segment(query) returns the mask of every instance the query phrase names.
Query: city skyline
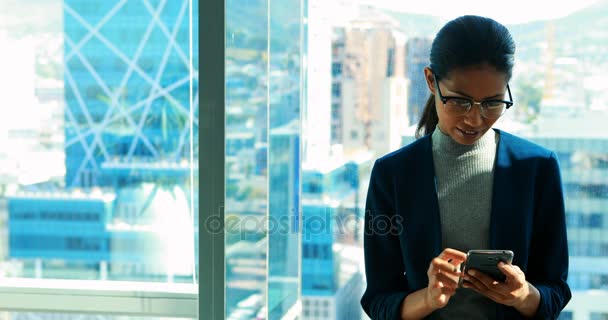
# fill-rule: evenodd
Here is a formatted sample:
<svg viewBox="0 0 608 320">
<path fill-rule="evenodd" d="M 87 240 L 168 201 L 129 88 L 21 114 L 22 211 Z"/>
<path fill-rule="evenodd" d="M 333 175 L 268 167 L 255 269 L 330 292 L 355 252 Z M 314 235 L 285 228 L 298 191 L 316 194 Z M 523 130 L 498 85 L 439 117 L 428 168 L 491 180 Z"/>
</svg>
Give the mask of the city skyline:
<svg viewBox="0 0 608 320">
<path fill-rule="evenodd" d="M 404 123 L 415 124 L 422 99 L 428 96 L 428 88 L 414 78 L 425 64 L 424 55 L 444 17 L 418 16 L 372 8 L 370 15 L 345 8 L 354 18 L 331 18 L 339 6 L 323 8 L 322 1 L 307 3 L 318 5 L 303 24 L 300 12 L 284 4 L 272 7 L 264 0 L 231 2 L 227 10 L 226 60 L 225 225 L 239 228 L 226 231 L 226 316 L 274 319 L 300 310 L 304 318 L 329 319 L 358 313 L 357 292 L 364 287 L 360 236 L 350 229 L 347 233 L 329 223 L 352 220 L 356 227 L 362 214 L 370 168 L 375 159 L 414 140 L 412 127 L 402 128 Z M 195 163 L 188 163 L 190 149 L 182 142 L 190 136 L 177 104 L 150 104 L 143 91 L 155 97 L 171 95 L 171 81 L 178 81 L 180 103 L 199 104 L 188 97 L 182 77 L 170 77 L 144 90 L 130 90 L 121 97 L 121 82 L 107 86 L 137 59 L 124 59 L 131 48 L 116 48 L 107 55 L 96 49 L 65 51 L 72 60 L 82 55 L 98 61 L 114 56 L 119 57 L 96 80 L 90 67 L 56 55 L 57 43 L 64 44 L 61 36 L 49 38 L 42 22 L 33 36 L 15 40 L 18 27 L 13 19 L 0 27 L 0 45 L 10 47 L 10 59 L 2 62 L 13 74 L 22 68 L 28 72 L 12 79 L 10 74 L 0 78 L 12 101 L 28 105 L 10 112 L 15 121 L 5 118 L 7 137 L 0 137 L 0 160 L 23 171 L 4 170 L 0 187 L 2 202 L 11 197 L 22 209 L 11 207 L 14 219 L 31 218 L 30 206 L 58 198 L 70 199 L 38 216 L 51 226 L 75 225 L 83 221 L 91 228 L 109 227 L 98 235 L 119 235 L 112 241 L 69 239 L 71 249 L 119 248 L 124 252 L 161 250 L 174 266 L 155 264 L 156 257 L 115 253 L 114 259 L 139 260 L 115 267 L 99 265 L 95 276 L 134 272 L 159 274 L 170 267 L 189 277 L 192 267 L 177 268 L 175 264 L 191 264 L 191 260 L 165 252 L 190 238 L 190 229 L 177 237 L 175 226 L 189 222 L 184 215 L 171 219 L 162 213 L 195 210 L 188 207 L 190 189 L 177 190 L 166 185 L 187 180 Z M 512 87 L 516 104 L 496 125 L 555 150 L 561 162 L 566 195 L 572 262 L 571 286 L 578 292 L 571 307 L 590 312 L 594 306 L 581 302 L 594 290 L 608 291 L 608 275 L 600 268 L 608 263 L 608 162 L 607 99 L 602 93 L 608 89 L 608 64 L 603 56 L 608 44 L 603 20 L 588 9 L 572 16 L 513 25 L 513 34 L 519 46 Z M 140 236 L 145 226 L 134 212 L 143 210 L 142 202 L 152 216 L 159 218 L 151 228 L 170 228 L 160 238 Z M 328 233 L 311 240 L 309 220 L 324 216 L 319 212 L 329 212 Z M 144 73 L 161 65 L 161 57 L 146 56 L 135 72 L 147 82 Z M 110 198 L 119 198 L 114 223 L 102 223 Z M 57 193 L 19 193 L 14 190 L 34 185 L 61 189 Z M 288 221 L 289 232 L 273 233 L 269 221 Z M 97 114 L 82 112 L 77 96 L 94 99 L 84 111 L 98 110 Z M 161 43 L 167 46 L 150 47 L 153 52 L 173 51 L 177 43 Z M 47 105 L 49 109 L 34 122 L 27 115 Z M 109 145 L 119 146 L 105 156 L 91 152 Z M 29 246 L 27 234 L 15 234 L 23 244 L 16 250 Z M 168 59 L 184 64 L 183 54 L 173 52 Z M 86 74 L 87 81 L 73 81 L 74 70 Z M 87 214 L 75 212 L 81 202 L 73 199 L 85 199 Z M 119 99 L 127 99 L 130 117 L 124 113 Z M 137 105 L 155 119 L 144 122 Z M 96 196 L 118 186 L 103 202 Z M 81 46 L 73 39 L 66 39 L 67 49 Z M 87 165 L 98 164 L 99 172 L 83 171 Z M 363 65 L 376 76 L 357 74 Z M 71 98 L 59 104 L 57 97 L 64 97 L 64 86 Z M 82 126 L 88 134 L 76 134 L 73 129 Z M 24 168 L 43 168 L 25 175 Z M 6 258 L 8 248 L 0 248 L 1 258 Z M 3 223 L 4 238 L 12 231 Z M 65 151 L 69 147 L 82 148 L 71 154 Z M 3 35 L 3 26 L 16 32 Z M 67 75 L 55 71 L 70 67 Z M 155 267 L 139 269 L 141 262 Z M 378 115 L 378 121 L 361 121 Z M 98 121 L 107 111 L 108 121 Z M 71 191 L 61 188 L 67 185 L 77 187 Z M 579 24 L 585 31 L 570 30 Z M 198 133 L 197 111 L 193 122 Z M 66 155 L 74 163 L 65 166 Z M 107 97 L 99 99 L 99 88 Z M 166 274 L 159 281 L 171 281 Z M 73 179 L 81 175 L 89 181 Z"/>
</svg>

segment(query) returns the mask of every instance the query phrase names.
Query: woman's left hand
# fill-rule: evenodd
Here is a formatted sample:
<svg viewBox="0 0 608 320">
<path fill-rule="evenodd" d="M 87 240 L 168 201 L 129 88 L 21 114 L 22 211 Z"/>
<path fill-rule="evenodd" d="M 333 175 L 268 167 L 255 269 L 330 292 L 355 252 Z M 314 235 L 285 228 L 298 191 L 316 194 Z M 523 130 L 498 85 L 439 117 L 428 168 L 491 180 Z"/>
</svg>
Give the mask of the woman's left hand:
<svg viewBox="0 0 608 320">
<path fill-rule="evenodd" d="M 489 276 L 477 270 L 471 270 L 464 276 L 464 280 L 469 281 L 463 283 L 463 287 L 472 289 L 498 303 L 514 307 L 519 310 L 526 305 L 526 301 L 531 294 L 532 290 L 536 291 L 534 287 L 527 282 L 523 271 L 517 266 L 499 262 L 498 267 L 506 276 L 505 282 L 499 282 L 493 279 Z"/>
</svg>

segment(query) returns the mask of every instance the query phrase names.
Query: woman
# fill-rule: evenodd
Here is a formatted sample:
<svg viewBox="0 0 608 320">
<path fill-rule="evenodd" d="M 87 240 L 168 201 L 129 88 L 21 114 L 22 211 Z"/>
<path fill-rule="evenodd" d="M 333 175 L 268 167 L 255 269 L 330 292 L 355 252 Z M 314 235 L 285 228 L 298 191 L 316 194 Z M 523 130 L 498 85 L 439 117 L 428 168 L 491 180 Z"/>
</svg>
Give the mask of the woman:
<svg viewBox="0 0 608 320">
<path fill-rule="evenodd" d="M 423 72 L 431 94 L 418 127 L 418 135 L 425 134 L 415 142 L 376 161 L 372 171 L 366 205 L 364 242 L 367 288 L 361 300 L 365 312 L 373 319 L 519 319 L 524 318 L 555 319 L 572 296 L 567 284 L 568 256 L 563 195 L 558 161 L 554 152 L 492 127 L 497 120 L 513 103 L 509 86 L 514 61 L 515 45 L 509 31 L 502 25 L 491 19 L 477 16 L 463 16 L 447 23 L 438 33 L 432 44 L 429 66 Z M 506 282 L 498 282 L 478 271 L 461 275 L 460 267 L 469 249 L 497 249 L 514 251 L 513 264 L 500 263 L 498 267 L 506 276 Z M 461 288 L 457 285 L 461 276 L 465 279 Z"/>
</svg>

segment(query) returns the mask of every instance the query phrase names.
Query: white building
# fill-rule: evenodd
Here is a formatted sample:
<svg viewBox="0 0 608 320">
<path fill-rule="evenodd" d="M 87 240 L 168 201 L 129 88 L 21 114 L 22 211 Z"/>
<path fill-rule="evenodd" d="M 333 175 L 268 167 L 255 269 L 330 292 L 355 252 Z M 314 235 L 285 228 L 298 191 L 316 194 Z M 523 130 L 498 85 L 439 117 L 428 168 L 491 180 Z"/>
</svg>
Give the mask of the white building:
<svg viewBox="0 0 608 320">
<path fill-rule="evenodd" d="M 335 31 L 333 58 L 334 69 L 340 70 L 339 74 L 334 74 L 334 80 L 332 84 L 332 142 L 341 144 L 345 155 L 355 154 L 362 151 L 371 151 L 377 155 L 385 154 L 397 148 L 400 144 L 402 127 L 407 125 L 407 82 L 404 75 L 404 53 L 405 37 L 400 32 L 397 23 L 388 17 L 370 9 L 361 13 L 360 17 Z"/>
</svg>

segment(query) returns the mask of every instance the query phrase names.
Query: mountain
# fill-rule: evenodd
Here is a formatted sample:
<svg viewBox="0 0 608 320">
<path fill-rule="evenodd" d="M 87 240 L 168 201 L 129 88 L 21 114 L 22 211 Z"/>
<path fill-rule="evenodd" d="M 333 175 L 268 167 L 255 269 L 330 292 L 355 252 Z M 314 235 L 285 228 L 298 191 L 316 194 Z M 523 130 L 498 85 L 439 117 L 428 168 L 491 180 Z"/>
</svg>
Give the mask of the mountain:
<svg viewBox="0 0 608 320">
<path fill-rule="evenodd" d="M 520 59 L 527 60 L 539 59 L 544 53 L 545 48 L 549 39 L 553 39 L 552 43 L 556 57 L 574 57 L 590 63 L 605 63 L 605 52 L 608 52 L 608 0 L 603 0 L 590 7 L 582 9 L 562 18 L 518 24 L 507 25 L 511 32 L 518 46 L 517 54 Z M 296 0 L 274 1 L 271 8 L 272 21 L 267 21 L 267 0 L 227 0 L 227 40 L 232 41 L 231 46 L 261 49 L 265 49 L 269 25 L 271 29 L 271 44 L 273 50 L 283 50 L 284 43 L 293 43 L 285 40 L 299 37 L 300 27 L 297 11 L 293 8 L 300 3 Z M 447 20 L 434 16 L 391 11 L 387 9 L 378 8 L 379 11 L 395 19 L 404 33 L 408 37 L 433 37 Z"/>
<path fill-rule="evenodd" d="M 540 50 L 540 44 L 552 39 L 552 44 L 554 48 L 556 57 L 574 57 L 588 63 L 605 63 L 605 54 L 608 50 L 608 0 L 604 0 L 584 9 L 575 12 L 562 18 L 551 20 L 533 22 L 508 26 L 518 45 L 518 55 L 537 54 L 529 51 Z"/>
</svg>

